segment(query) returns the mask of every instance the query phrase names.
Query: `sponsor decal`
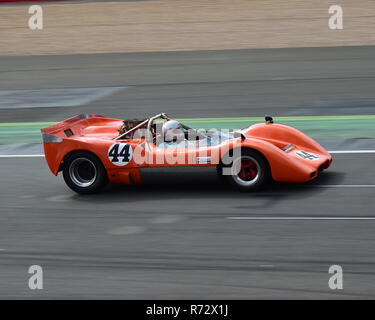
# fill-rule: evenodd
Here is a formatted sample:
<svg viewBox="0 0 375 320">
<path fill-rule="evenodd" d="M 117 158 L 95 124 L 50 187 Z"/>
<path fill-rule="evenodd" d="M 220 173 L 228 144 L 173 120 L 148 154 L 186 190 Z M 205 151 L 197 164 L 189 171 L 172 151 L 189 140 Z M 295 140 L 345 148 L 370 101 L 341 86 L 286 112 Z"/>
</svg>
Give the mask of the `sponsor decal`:
<svg viewBox="0 0 375 320">
<path fill-rule="evenodd" d="M 197 157 L 197 163 L 204 164 L 210 164 L 211 162 L 211 157 Z"/>
<path fill-rule="evenodd" d="M 300 150 L 299 150 L 295 152 L 298 156 L 304 159 L 305 159 L 313 161 L 315 160 L 319 160 L 319 157 L 317 155 L 307 152 Z"/>
</svg>

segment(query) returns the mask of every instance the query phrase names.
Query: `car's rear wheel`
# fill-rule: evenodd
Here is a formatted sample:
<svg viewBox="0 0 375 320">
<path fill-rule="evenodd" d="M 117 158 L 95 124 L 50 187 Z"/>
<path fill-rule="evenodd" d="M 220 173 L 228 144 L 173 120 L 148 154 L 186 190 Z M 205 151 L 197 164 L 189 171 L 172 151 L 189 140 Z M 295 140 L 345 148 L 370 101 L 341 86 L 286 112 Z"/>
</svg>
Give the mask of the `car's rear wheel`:
<svg viewBox="0 0 375 320">
<path fill-rule="evenodd" d="M 84 151 L 78 151 L 71 154 L 64 160 L 63 167 L 63 176 L 66 183 L 73 191 L 82 194 L 91 194 L 99 192 L 108 182 L 108 179 L 106 171 L 100 160 L 92 153 Z"/>
<path fill-rule="evenodd" d="M 236 155 L 231 163 L 225 166 L 221 163 L 218 167 L 218 173 L 223 180 L 233 186 L 242 191 L 255 191 L 263 188 L 270 182 L 270 171 L 268 163 L 266 160 L 261 154 L 254 150 L 246 149 L 242 149 L 240 155 Z"/>
</svg>

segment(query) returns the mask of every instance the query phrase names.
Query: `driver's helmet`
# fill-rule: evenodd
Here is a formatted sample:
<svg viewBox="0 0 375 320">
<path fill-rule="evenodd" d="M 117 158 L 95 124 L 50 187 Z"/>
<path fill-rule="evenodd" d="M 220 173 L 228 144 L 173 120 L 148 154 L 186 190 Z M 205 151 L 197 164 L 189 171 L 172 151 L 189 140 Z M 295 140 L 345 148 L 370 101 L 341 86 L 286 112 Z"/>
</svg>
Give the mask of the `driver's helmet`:
<svg viewBox="0 0 375 320">
<path fill-rule="evenodd" d="M 162 130 L 162 134 L 165 142 L 180 141 L 184 140 L 185 136 L 183 130 L 182 131 L 182 126 L 178 121 L 174 120 L 169 120 L 163 124 Z"/>
</svg>

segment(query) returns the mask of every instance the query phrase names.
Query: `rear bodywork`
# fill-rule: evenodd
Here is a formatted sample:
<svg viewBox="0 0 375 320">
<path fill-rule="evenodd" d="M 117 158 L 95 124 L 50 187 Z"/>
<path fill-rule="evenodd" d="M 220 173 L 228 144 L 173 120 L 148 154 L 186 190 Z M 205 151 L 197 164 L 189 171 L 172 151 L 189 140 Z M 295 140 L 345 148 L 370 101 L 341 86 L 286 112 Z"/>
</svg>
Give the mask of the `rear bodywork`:
<svg viewBox="0 0 375 320">
<path fill-rule="evenodd" d="M 280 182 L 306 182 L 315 178 L 321 170 L 328 168 L 332 161 L 331 155 L 315 141 L 300 131 L 289 126 L 272 122 L 255 124 L 250 127 L 234 133 L 233 138 L 226 140 L 219 144 L 211 146 L 199 146 L 199 142 L 195 147 L 162 149 L 156 146 L 152 140 L 141 137 L 137 139 L 119 136 L 119 129 L 123 124 L 123 120 L 107 118 L 99 115 L 80 115 L 51 126 L 42 130 L 45 155 L 48 165 L 53 174 L 57 175 L 61 169 L 65 158 L 74 151 L 83 150 L 91 152 L 98 157 L 106 169 L 109 179 L 112 183 L 131 184 L 138 184 L 142 183 L 140 168 L 145 167 L 200 166 L 217 166 L 228 151 L 246 148 L 255 150 L 261 154 L 268 162 L 273 180 Z M 115 144 L 122 145 L 129 145 L 132 153 L 127 163 L 116 163 L 109 155 Z M 164 161 L 168 159 L 185 159 L 185 161 Z"/>
</svg>

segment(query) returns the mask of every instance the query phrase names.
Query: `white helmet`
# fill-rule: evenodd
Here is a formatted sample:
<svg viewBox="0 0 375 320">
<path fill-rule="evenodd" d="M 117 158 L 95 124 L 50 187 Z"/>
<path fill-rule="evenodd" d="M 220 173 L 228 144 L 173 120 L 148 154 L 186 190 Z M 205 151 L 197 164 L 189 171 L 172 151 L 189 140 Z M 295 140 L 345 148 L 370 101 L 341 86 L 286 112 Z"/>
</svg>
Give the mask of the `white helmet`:
<svg viewBox="0 0 375 320">
<path fill-rule="evenodd" d="M 174 120 L 169 120 L 163 124 L 162 130 L 162 134 L 165 142 L 171 142 L 175 140 L 180 141 L 184 140 L 185 136 L 183 130 L 182 131 L 182 126 L 178 121 Z"/>
</svg>

